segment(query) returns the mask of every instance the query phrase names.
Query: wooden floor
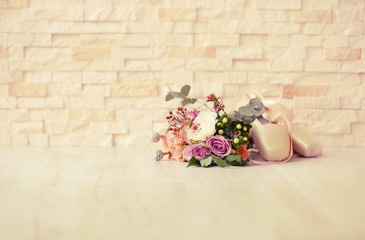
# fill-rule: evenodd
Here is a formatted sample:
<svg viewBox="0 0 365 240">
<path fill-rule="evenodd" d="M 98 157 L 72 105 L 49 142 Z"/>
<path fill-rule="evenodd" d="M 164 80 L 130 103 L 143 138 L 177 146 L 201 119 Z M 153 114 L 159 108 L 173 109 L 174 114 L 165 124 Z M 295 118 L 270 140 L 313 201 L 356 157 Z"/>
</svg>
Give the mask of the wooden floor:
<svg viewBox="0 0 365 240">
<path fill-rule="evenodd" d="M 136 239 L 176 240 L 183 239 L 289 239 L 302 240 L 325 239 L 365 239 L 365 149 L 352 149 L 326 148 L 322 157 L 309 159 L 295 158 L 289 163 L 277 165 L 219 168 L 186 168 L 186 164 L 173 161 L 154 162 L 150 156 L 152 149 L 120 148 L 9 148 L 0 150 L 0 240 L 51 240 L 55 239 L 80 240 L 103 239 L 107 240 Z"/>
</svg>

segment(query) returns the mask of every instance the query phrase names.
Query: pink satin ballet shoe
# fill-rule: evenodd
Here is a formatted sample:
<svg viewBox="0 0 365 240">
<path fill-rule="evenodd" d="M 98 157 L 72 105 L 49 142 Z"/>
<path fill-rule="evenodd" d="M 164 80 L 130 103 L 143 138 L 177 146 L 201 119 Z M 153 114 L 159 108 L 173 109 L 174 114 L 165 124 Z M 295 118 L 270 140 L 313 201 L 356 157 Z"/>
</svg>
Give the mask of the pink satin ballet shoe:
<svg viewBox="0 0 365 240">
<path fill-rule="evenodd" d="M 281 162 L 286 161 L 290 159 L 292 155 L 292 148 L 290 136 L 287 130 L 283 125 L 279 124 L 272 124 L 270 123 L 265 125 L 255 124 L 251 130 L 251 134 L 256 147 L 258 150 L 261 157 L 267 161 L 276 162 Z"/>
<path fill-rule="evenodd" d="M 300 155 L 306 157 L 315 157 L 321 155 L 322 151 L 322 145 L 318 139 L 310 132 L 308 128 L 301 124 L 293 124 L 292 127 L 291 138 L 292 136 L 293 147 L 294 151 Z"/>
</svg>

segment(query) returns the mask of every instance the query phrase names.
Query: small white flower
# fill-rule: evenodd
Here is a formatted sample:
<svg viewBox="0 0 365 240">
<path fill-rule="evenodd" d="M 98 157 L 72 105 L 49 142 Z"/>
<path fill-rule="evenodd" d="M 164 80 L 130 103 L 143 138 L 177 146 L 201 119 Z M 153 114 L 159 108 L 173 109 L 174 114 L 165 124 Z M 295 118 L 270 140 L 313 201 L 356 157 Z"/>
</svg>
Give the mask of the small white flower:
<svg viewBox="0 0 365 240">
<path fill-rule="evenodd" d="M 152 154 L 153 159 L 157 161 L 159 161 L 163 158 L 164 154 L 161 150 L 155 150 Z"/>
<path fill-rule="evenodd" d="M 195 131 L 191 128 L 187 128 L 186 132 L 188 141 L 205 141 L 206 138 L 214 134 L 216 130 L 215 125 L 217 121 L 217 114 L 214 112 L 200 112 L 198 116 L 195 118 L 194 123 L 199 124 L 200 129 L 199 131 Z"/>
<path fill-rule="evenodd" d="M 151 133 L 150 137 L 150 141 L 156 143 L 159 141 L 162 136 L 163 135 L 158 134 L 160 133 L 154 132 L 152 133 Z"/>
</svg>

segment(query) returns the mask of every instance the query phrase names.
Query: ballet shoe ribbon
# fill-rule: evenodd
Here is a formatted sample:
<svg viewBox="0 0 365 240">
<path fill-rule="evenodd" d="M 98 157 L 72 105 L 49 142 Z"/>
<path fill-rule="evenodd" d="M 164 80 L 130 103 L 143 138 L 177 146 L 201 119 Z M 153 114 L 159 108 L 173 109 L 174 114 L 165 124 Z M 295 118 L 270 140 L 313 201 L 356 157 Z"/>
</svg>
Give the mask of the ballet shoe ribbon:
<svg viewBox="0 0 365 240">
<path fill-rule="evenodd" d="M 291 135 L 292 126 L 291 122 L 293 119 L 293 112 L 278 102 L 277 101 L 264 99 L 264 97 L 256 93 L 252 94 L 248 93 L 247 96 L 248 99 L 255 98 L 259 98 L 263 103 L 265 107 L 265 112 L 262 116 L 272 124 L 279 124 L 283 126 L 289 138 L 289 145 L 290 143 L 289 149 L 288 156 L 281 160 L 267 160 L 263 161 L 259 160 L 251 160 L 251 162 L 257 165 L 262 165 L 282 163 L 289 161 L 293 155 L 293 145 Z M 257 125 L 261 124 L 257 119 L 252 125 Z"/>
</svg>

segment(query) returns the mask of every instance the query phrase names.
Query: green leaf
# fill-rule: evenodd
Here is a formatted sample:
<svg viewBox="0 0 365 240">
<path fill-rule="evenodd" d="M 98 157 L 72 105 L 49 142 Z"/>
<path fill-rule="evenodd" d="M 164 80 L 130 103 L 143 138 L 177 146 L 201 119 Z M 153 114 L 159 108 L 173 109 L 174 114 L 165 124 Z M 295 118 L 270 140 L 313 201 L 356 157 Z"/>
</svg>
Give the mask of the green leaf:
<svg viewBox="0 0 365 240">
<path fill-rule="evenodd" d="M 174 97 L 174 96 L 169 93 L 169 94 L 166 95 L 165 100 L 165 101 L 169 101 L 175 98 Z"/>
<path fill-rule="evenodd" d="M 239 155 L 230 155 L 225 158 L 225 159 L 228 163 L 234 166 L 242 166 L 247 165 L 247 162 L 243 160 L 241 156 Z"/>
<path fill-rule="evenodd" d="M 200 161 L 199 161 L 193 156 L 189 161 L 189 163 L 187 167 L 194 166 L 201 167 Z"/>
<path fill-rule="evenodd" d="M 169 92 L 169 94 L 173 96 L 175 98 L 181 98 L 181 96 L 182 98 L 181 93 L 175 92 Z"/>
<path fill-rule="evenodd" d="M 215 156 L 210 156 L 212 157 L 214 162 L 219 166 L 221 167 L 225 167 L 230 166 L 229 164 L 222 159 Z"/>
<path fill-rule="evenodd" d="M 186 85 L 182 87 L 180 92 L 182 96 L 188 96 L 188 95 L 190 91 L 190 87 L 191 89 L 190 85 Z"/>
<path fill-rule="evenodd" d="M 193 104 L 198 100 L 194 99 L 186 98 L 182 101 L 182 105 L 184 106 L 188 104 Z"/>
<path fill-rule="evenodd" d="M 225 158 L 225 159 L 230 162 L 231 161 L 236 161 L 240 162 L 242 159 L 243 158 L 239 155 L 230 155 Z"/>
<path fill-rule="evenodd" d="M 203 167 L 207 167 L 211 165 L 213 159 L 211 158 L 213 157 L 210 157 L 206 158 L 200 161 L 201 166 Z"/>
</svg>

